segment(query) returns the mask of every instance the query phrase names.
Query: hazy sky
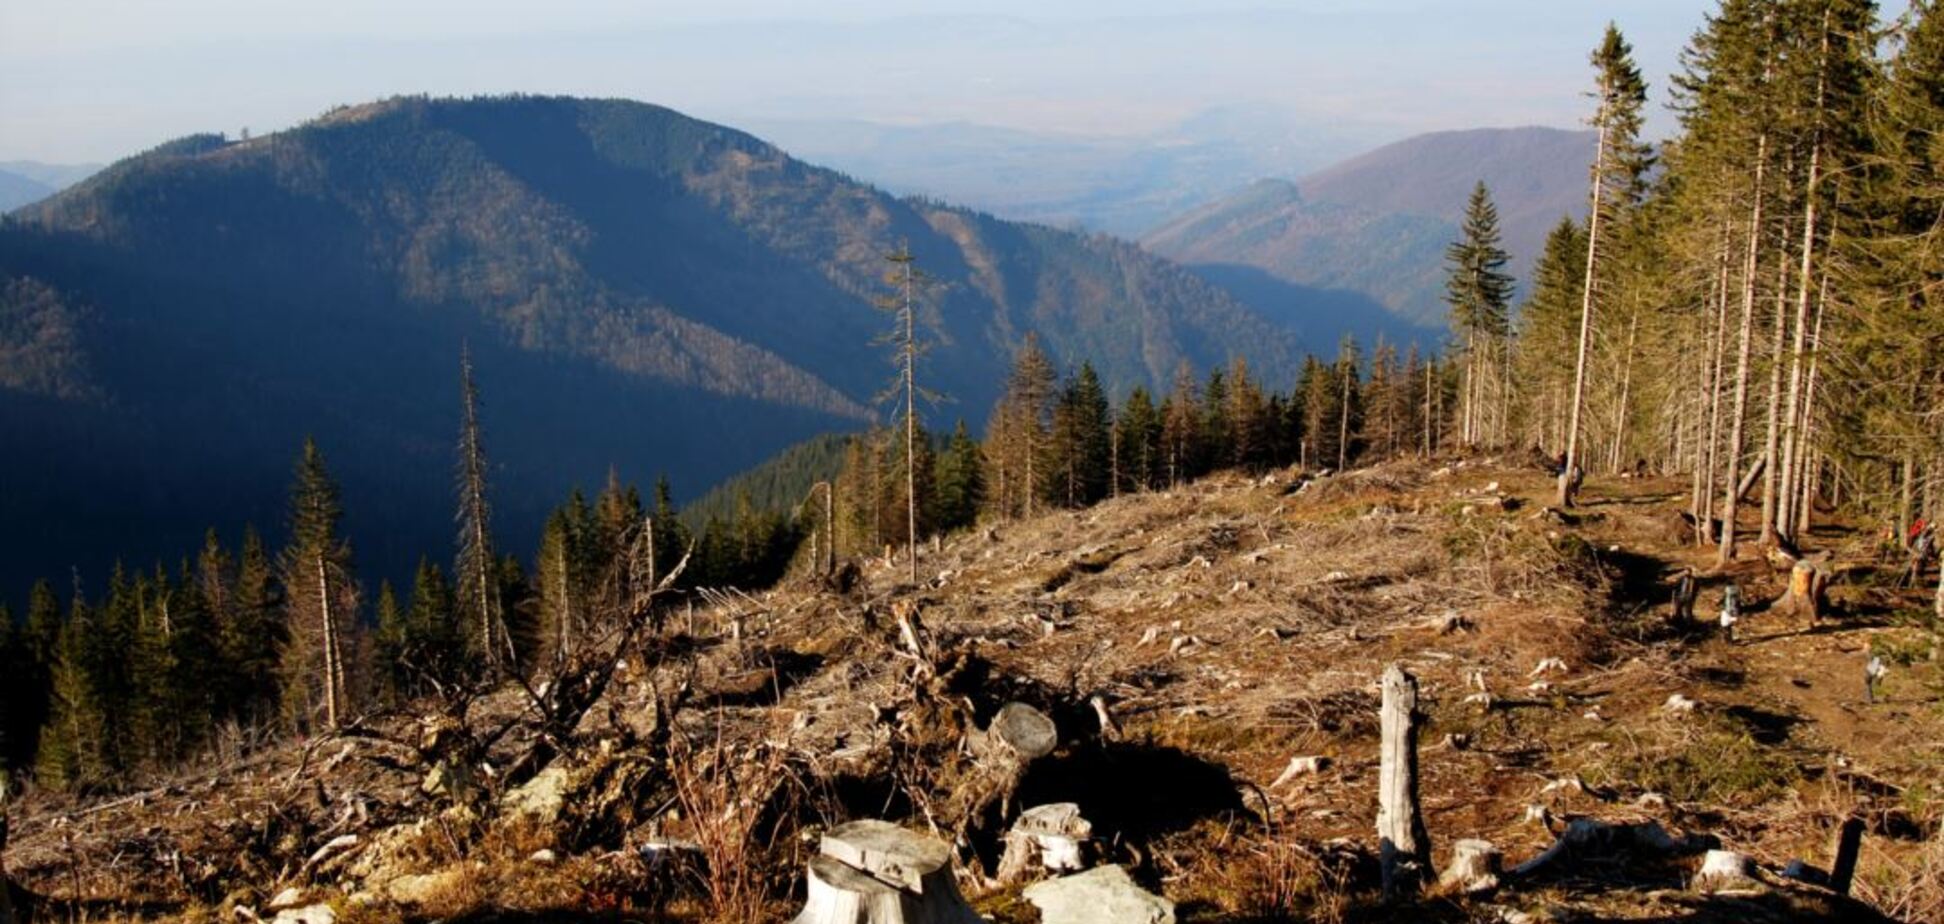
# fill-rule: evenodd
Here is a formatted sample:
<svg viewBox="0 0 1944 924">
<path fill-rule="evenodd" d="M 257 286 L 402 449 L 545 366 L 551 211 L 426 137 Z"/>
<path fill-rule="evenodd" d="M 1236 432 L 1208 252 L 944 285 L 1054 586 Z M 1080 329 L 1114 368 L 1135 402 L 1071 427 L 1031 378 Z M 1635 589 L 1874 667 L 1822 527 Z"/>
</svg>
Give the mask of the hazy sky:
<svg viewBox="0 0 1944 924">
<path fill-rule="evenodd" d="M 656 102 L 717 121 L 840 117 L 905 123 L 959 121 L 1078 134 L 1150 134 L 1220 106 L 1274 114 L 1300 127 L 1375 143 L 1433 129 L 1522 124 L 1575 125 L 1586 109 L 1587 54 L 1608 18 L 1619 21 L 1659 99 L 1679 48 L 1713 4 L 1704 0 L 1294 0 L 1248 4 L 1104 0 L 945 2 L 729 0 L 548 0 L 0 0 L 0 160 L 107 161 L 191 132 L 283 129 L 336 105 L 402 93 L 459 94 L 525 92 L 626 97 Z"/>
</svg>

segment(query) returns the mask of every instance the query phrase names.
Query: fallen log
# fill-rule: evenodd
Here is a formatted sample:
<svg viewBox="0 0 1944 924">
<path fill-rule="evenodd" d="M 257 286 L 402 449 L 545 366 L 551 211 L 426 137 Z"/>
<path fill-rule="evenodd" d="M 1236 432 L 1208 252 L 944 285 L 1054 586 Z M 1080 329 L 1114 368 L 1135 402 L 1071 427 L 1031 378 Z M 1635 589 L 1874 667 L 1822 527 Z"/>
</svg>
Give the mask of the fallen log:
<svg viewBox="0 0 1944 924">
<path fill-rule="evenodd" d="M 1545 851 L 1512 869 L 1508 875 L 1517 878 L 1526 878 L 1572 861 L 1631 852 L 1655 854 L 1675 854 L 1690 853 L 1713 846 L 1711 838 L 1676 838 L 1656 821 L 1616 824 L 1589 818 L 1573 820 Z"/>
</svg>

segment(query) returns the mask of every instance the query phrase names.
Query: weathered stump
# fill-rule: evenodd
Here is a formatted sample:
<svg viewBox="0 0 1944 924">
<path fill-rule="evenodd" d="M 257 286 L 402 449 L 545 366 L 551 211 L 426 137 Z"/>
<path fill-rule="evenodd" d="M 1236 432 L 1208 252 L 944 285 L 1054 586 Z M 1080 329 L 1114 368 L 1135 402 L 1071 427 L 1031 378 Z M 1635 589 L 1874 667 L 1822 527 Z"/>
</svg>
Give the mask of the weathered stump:
<svg viewBox="0 0 1944 924">
<path fill-rule="evenodd" d="M 1083 845 L 1091 837 L 1092 826 L 1080 813 L 1076 803 L 1054 803 L 1035 807 L 1024 811 L 1005 837 L 1005 850 L 999 865 L 998 878 L 1003 883 L 1012 883 L 1025 878 L 1036 868 L 1054 873 L 1077 872 L 1084 868 Z"/>
<path fill-rule="evenodd" d="M 1776 613 L 1792 616 L 1812 629 L 1823 615 L 1827 586 L 1831 575 L 1819 563 L 1806 559 L 1797 560 L 1791 570 L 1787 591 L 1772 607 Z"/>
<path fill-rule="evenodd" d="M 1753 861 L 1746 855 L 1739 852 L 1715 849 L 1707 851 L 1702 865 L 1693 880 L 1692 887 L 1695 891 L 1708 892 L 1740 890 L 1754 886 Z"/>
<path fill-rule="evenodd" d="M 1440 877 L 1438 886 L 1441 891 L 1471 894 L 1489 891 L 1498 887 L 1502 873 L 1503 855 L 1490 841 L 1465 838 L 1454 843 L 1451 861 Z"/>
<path fill-rule="evenodd" d="M 1082 874 L 1048 880 L 1027 888 L 1022 896 L 1040 910 L 1042 924 L 1175 924 L 1173 902 L 1140 889 L 1120 866 L 1110 864 Z"/>
<path fill-rule="evenodd" d="M 841 825 L 824 835 L 820 854 L 808 863 L 806 905 L 791 924 L 984 924 L 958 894 L 950 864 L 950 850 L 944 843 L 884 821 L 866 820 Z"/>
<path fill-rule="evenodd" d="M 1429 838 L 1422 821 L 1419 796 L 1417 752 L 1418 724 L 1416 680 L 1394 663 L 1387 668 L 1381 681 L 1379 804 L 1377 823 L 1383 891 L 1386 900 L 1394 900 L 1417 891 L 1430 867 Z"/>
<path fill-rule="evenodd" d="M 1052 752 L 1059 742 L 1057 728 L 1051 719 L 1034 707 L 1014 701 L 1003 706 L 986 729 L 972 733 L 968 742 L 983 779 L 982 791 L 967 819 L 975 819 L 996 800 L 999 804 L 1001 818 L 1009 813 L 1010 801 L 1030 763 Z"/>
</svg>

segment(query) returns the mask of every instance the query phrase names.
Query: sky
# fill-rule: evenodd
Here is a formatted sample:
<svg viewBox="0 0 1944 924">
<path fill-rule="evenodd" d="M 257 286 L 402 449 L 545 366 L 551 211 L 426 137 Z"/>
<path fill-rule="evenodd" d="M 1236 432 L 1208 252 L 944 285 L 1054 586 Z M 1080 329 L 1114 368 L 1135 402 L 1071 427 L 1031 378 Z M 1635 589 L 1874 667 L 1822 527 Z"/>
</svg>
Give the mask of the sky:
<svg viewBox="0 0 1944 924">
<path fill-rule="evenodd" d="M 1299 0 L 1241 3 L 1140 0 L 814 0 L 549 0 L 0 0 L 0 161 L 107 162 L 192 132 L 257 133 L 289 127 L 333 107 L 398 94 L 464 95 L 527 92 L 641 99 L 722 123 L 829 119 L 911 124 L 966 122 L 1049 134 L 1154 137 L 1218 111 L 1243 111 L 1353 144 L 1373 145 L 1429 130 L 1535 124 L 1572 128 L 1586 115 L 1587 55 L 1609 18 L 1626 32 L 1659 101 L 1681 46 L 1714 4 L 1698 0 Z M 1672 121 L 1657 112 L 1648 130 L 1664 133 Z"/>
</svg>

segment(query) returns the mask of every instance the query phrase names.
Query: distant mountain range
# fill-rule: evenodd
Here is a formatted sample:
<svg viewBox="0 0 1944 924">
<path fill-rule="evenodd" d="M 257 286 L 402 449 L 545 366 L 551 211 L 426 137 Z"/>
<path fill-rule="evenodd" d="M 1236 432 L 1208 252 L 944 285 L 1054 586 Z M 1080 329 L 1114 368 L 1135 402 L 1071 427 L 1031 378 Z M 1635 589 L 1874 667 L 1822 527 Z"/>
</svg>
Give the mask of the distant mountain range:
<svg viewBox="0 0 1944 924">
<path fill-rule="evenodd" d="M 1432 133 L 1405 139 L 1294 181 L 1264 179 L 1161 224 L 1141 239 L 1149 250 L 1188 265 L 1227 286 L 1267 316 L 1277 316 L 1300 304 L 1298 328 L 1340 318 L 1353 331 L 1380 307 L 1411 324 L 1434 328 L 1444 325 L 1443 251 L 1455 236 L 1468 194 L 1481 178 L 1488 186 L 1499 210 L 1512 271 L 1523 281 L 1541 249 L 1546 232 L 1564 216 L 1583 217 L 1595 137 L 1589 132 L 1532 127 Z M 1337 312 L 1317 311 L 1318 292 L 1329 297 Z"/>
<path fill-rule="evenodd" d="M 294 130 L 241 141 L 193 135 L 124 161 L 0 223 L 0 504 L 0 594 L 17 595 L 31 576 L 100 575 L 115 555 L 134 565 L 191 551 L 206 525 L 234 534 L 247 521 L 279 533 L 290 464 L 306 434 L 315 435 L 343 483 L 350 535 L 378 573 L 403 575 L 417 554 L 447 552 L 461 343 L 470 343 L 483 392 L 501 528 L 511 549 L 530 547 L 546 510 L 574 484 L 596 486 L 611 465 L 633 481 L 666 471 L 688 496 L 810 434 L 862 425 L 890 369 L 880 348 L 883 255 L 905 241 L 934 282 L 922 322 L 939 347 L 926 358 L 925 381 L 953 399 L 932 415 L 941 431 L 957 415 L 982 424 L 1014 348 L 1035 332 L 1062 364 L 1090 358 L 1112 388 L 1162 384 L 1184 360 L 1203 368 L 1241 354 L 1270 381 L 1288 382 L 1302 350 L 1298 336 L 1195 276 L 1124 241 L 1002 221 L 978 212 L 894 196 L 792 158 L 749 135 L 637 102 L 518 97 L 467 101 L 400 99 L 337 110 Z"/>
<path fill-rule="evenodd" d="M 970 205 L 1005 218 L 1109 233 L 1132 238 L 1257 176 L 1298 174 L 1368 146 L 1364 142 L 1293 124 L 1285 115 L 1244 106 L 1207 109 L 1160 132 L 1121 136 L 1046 133 L 962 122 L 905 125 L 853 120 L 767 119 L 744 125 L 801 157 L 865 178 L 898 193 L 927 196 Z"/>
<path fill-rule="evenodd" d="M 49 164 L 32 161 L 0 162 L 0 213 L 4 213 L 24 205 L 44 199 L 98 171 L 100 164 Z"/>
</svg>

